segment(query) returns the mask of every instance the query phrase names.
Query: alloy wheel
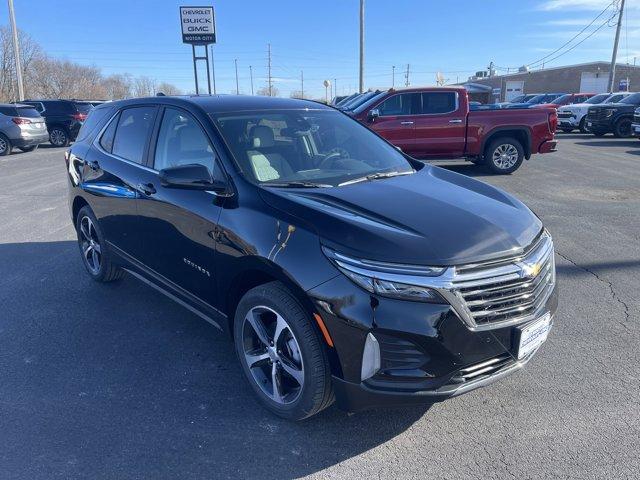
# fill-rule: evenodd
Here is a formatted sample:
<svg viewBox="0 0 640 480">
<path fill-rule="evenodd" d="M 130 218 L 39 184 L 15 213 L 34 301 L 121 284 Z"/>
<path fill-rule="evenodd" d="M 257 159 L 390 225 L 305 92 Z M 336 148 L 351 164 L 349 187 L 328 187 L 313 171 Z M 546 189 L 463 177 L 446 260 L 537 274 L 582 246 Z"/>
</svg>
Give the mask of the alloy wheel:
<svg viewBox="0 0 640 480">
<path fill-rule="evenodd" d="M 492 155 L 492 160 L 495 166 L 501 169 L 505 170 L 510 168 L 514 166 L 518 160 L 518 150 L 514 145 L 510 144 L 500 144 L 494 151 Z"/>
<path fill-rule="evenodd" d="M 0 136 L 0 155 L 4 154 L 4 153 L 7 149 L 8 145 L 6 140 Z"/>
<path fill-rule="evenodd" d="M 80 225 L 80 245 L 86 265 L 93 274 L 97 275 L 100 270 L 102 258 L 102 254 L 101 247 L 94 224 L 88 216 L 84 216 L 81 220 Z"/>
<path fill-rule="evenodd" d="M 66 133 L 63 131 L 59 129 L 55 129 L 51 131 L 50 136 L 50 140 L 53 145 L 58 146 L 62 146 L 66 144 L 67 138 Z"/>
<path fill-rule="evenodd" d="M 289 325 L 281 315 L 271 308 L 264 306 L 255 306 L 248 312 L 243 322 L 242 333 L 242 344 L 245 363 L 253 379 L 265 395 L 275 402 L 282 405 L 290 404 L 296 401 L 302 393 L 304 382 L 304 367 L 299 344 Z"/>
</svg>

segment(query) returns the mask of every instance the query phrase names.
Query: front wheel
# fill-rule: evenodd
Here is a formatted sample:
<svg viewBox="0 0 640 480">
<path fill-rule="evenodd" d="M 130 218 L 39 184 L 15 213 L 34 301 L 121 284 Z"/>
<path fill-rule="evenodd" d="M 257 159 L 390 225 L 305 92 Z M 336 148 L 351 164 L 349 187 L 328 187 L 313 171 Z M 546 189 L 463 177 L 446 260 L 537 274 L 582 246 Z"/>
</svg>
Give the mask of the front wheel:
<svg viewBox="0 0 640 480">
<path fill-rule="evenodd" d="M 76 226 L 79 249 L 81 253 L 84 266 L 91 277 L 98 282 L 110 282 L 122 278 L 124 272 L 118 267 L 114 263 L 108 250 L 102 231 L 94 214 L 89 206 L 84 206 L 79 212 L 76 221 Z"/>
<path fill-rule="evenodd" d="M 624 118 L 617 121 L 614 127 L 613 133 L 616 138 L 628 138 L 632 136 L 631 125 L 632 121 L 629 119 L 624 119 Z"/>
<path fill-rule="evenodd" d="M 492 140 L 485 151 L 485 163 L 492 172 L 498 174 L 510 174 L 519 168 L 523 161 L 524 157 L 524 150 L 520 142 L 514 138 L 506 137 L 502 137 Z"/>
<path fill-rule="evenodd" d="M 328 359 L 319 335 L 309 315 L 285 286 L 279 282 L 272 282 L 254 288 L 246 293 L 237 307 L 234 322 L 234 337 L 236 352 L 246 377 L 261 403 L 275 415 L 291 420 L 301 420 L 316 414 L 331 404 L 333 397 Z"/>
<path fill-rule="evenodd" d="M 69 137 L 65 129 L 59 127 L 55 127 L 49 132 L 50 143 L 57 147 L 65 147 L 69 145 Z"/>
<path fill-rule="evenodd" d="M 586 125 L 586 117 L 583 117 L 580 122 L 579 125 L 579 131 L 582 133 L 588 133 L 588 131 Z"/>
<path fill-rule="evenodd" d="M 0 156 L 5 156 L 10 154 L 12 149 L 12 146 L 10 141 L 5 135 L 0 133 Z"/>
</svg>

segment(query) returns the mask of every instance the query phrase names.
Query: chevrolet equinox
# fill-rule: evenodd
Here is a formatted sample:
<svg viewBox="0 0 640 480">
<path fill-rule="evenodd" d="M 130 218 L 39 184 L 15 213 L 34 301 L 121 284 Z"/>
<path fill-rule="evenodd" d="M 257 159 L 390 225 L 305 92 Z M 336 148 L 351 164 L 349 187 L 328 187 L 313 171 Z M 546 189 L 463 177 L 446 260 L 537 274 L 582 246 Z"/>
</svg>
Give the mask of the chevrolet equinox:
<svg viewBox="0 0 640 480">
<path fill-rule="evenodd" d="M 317 414 L 333 402 L 350 412 L 373 406 L 433 403 L 484 386 L 521 368 L 546 340 L 557 305 L 553 241 L 537 216 L 516 198 L 498 189 L 462 175 L 414 160 L 341 111 L 310 101 L 277 98 L 222 95 L 131 99 L 100 105 L 91 111 L 74 145 L 65 154 L 70 189 L 69 202 L 82 260 L 89 275 L 98 282 L 116 281 L 128 272 L 204 319 L 231 338 L 246 378 L 261 403 L 280 417 L 298 420 Z"/>
</svg>

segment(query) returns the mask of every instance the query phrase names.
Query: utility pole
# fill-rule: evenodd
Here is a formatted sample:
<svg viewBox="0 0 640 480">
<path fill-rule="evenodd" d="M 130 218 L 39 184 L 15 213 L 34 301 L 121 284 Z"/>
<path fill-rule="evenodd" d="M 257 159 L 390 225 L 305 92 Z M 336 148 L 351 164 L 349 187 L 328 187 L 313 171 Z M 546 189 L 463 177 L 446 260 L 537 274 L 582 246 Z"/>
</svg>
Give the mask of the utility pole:
<svg viewBox="0 0 640 480">
<path fill-rule="evenodd" d="M 304 77 L 302 69 L 301 72 L 301 96 L 304 100 Z"/>
<path fill-rule="evenodd" d="M 213 91 L 215 95 L 216 93 L 216 85 L 215 72 L 213 54 L 213 44 L 210 45 L 211 66 L 211 70 L 213 82 Z"/>
<path fill-rule="evenodd" d="M 360 0 L 360 40 L 359 63 L 359 92 L 362 93 L 364 92 L 364 18 L 365 0 Z"/>
<path fill-rule="evenodd" d="M 334 82 L 333 87 L 334 97 L 338 95 L 337 88 L 337 80 L 338 79 L 334 78 Z"/>
<path fill-rule="evenodd" d="M 395 84 L 395 65 L 393 65 L 392 68 L 392 88 L 394 88 Z"/>
<path fill-rule="evenodd" d="M 269 42 L 268 47 L 268 90 L 269 96 L 272 96 L 272 87 L 271 66 L 271 46 Z"/>
<path fill-rule="evenodd" d="M 236 94 L 239 94 L 239 89 L 238 72 L 237 59 L 234 59 L 235 68 L 236 84 Z"/>
<path fill-rule="evenodd" d="M 13 0 L 8 0 L 9 13 L 12 32 L 16 74 L 18 93 L 18 101 L 24 100 L 24 89 L 22 73 L 20 53 L 18 38 L 18 32 L 15 19 L 15 15 L 13 3 Z"/>
<path fill-rule="evenodd" d="M 405 75 L 405 87 L 408 87 L 410 83 L 409 79 L 410 73 L 410 66 L 411 65 L 407 64 L 407 67 Z"/>
<path fill-rule="evenodd" d="M 608 86 L 608 92 L 613 92 L 613 86 L 615 78 L 616 61 L 619 39 L 621 28 L 624 8 L 625 0 L 621 0 L 621 1 L 615 38 L 611 63 L 609 75 Z"/>
<path fill-rule="evenodd" d="M 251 94 L 253 97 L 254 93 L 254 89 L 253 78 L 252 67 L 250 64 L 249 68 L 250 72 L 251 90 Z"/>
</svg>

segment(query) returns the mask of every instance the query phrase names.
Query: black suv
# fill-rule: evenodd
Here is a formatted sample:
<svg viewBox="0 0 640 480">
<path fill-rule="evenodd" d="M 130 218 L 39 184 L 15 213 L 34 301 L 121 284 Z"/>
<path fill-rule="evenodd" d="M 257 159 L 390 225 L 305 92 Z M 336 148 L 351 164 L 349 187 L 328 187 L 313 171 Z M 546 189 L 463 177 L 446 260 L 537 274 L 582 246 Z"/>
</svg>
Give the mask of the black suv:
<svg viewBox="0 0 640 480">
<path fill-rule="evenodd" d="M 70 142 L 75 140 L 82 125 L 93 105 L 89 102 L 70 100 L 37 100 L 29 99 L 20 103 L 32 105 L 44 117 L 49 135 L 49 139 L 51 144 L 58 147 L 68 146 Z"/>
<path fill-rule="evenodd" d="M 557 304 L 553 241 L 536 215 L 511 195 L 474 179 L 413 160 L 339 110 L 310 101 L 250 96 L 197 96 L 132 99 L 101 105 L 92 110 L 75 144 L 66 153 L 71 217 L 77 231 L 79 250 L 88 274 L 99 282 L 114 281 L 127 271 L 230 335 L 246 377 L 261 402 L 279 416 L 297 420 L 316 414 L 335 400 L 350 412 L 371 406 L 435 402 L 484 386 L 521 368 L 546 339 Z"/>
<path fill-rule="evenodd" d="M 586 130 L 597 136 L 603 136 L 608 133 L 613 133 L 614 136 L 620 138 L 627 138 L 632 136 L 632 123 L 635 109 L 640 105 L 640 93 L 634 93 L 625 97 L 617 103 L 595 105 L 589 108 L 586 117 Z"/>
</svg>

